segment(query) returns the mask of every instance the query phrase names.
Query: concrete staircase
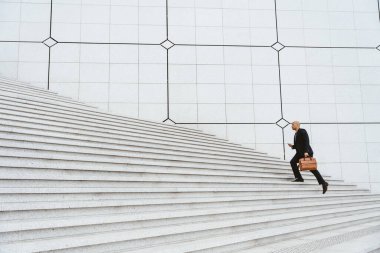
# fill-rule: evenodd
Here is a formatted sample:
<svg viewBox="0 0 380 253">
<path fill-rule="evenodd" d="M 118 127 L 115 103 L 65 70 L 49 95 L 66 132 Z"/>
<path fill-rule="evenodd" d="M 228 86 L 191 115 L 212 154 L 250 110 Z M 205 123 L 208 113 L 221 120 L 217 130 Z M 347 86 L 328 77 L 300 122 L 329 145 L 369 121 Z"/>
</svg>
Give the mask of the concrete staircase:
<svg viewBox="0 0 380 253">
<path fill-rule="evenodd" d="M 322 190 L 311 173 L 304 173 L 305 183 L 290 183 L 293 176 L 288 162 L 196 130 L 109 114 L 87 105 L 59 95 L 18 81 L 0 78 L 0 252 L 12 253 L 41 252 L 113 252 L 143 253 L 218 252 L 299 252 L 310 252 L 315 248 L 306 246 L 302 238 L 309 238 L 310 245 L 330 247 L 336 244 L 348 243 L 351 239 L 331 240 L 332 236 L 342 238 L 353 238 L 346 233 L 355 234 L 354 238 L 375 235 L 380 232 L 380 194 L 374 194 L 350 184 L 324 176 L 330 184 L 328 192 L 323 196 Z"/>
</svg>

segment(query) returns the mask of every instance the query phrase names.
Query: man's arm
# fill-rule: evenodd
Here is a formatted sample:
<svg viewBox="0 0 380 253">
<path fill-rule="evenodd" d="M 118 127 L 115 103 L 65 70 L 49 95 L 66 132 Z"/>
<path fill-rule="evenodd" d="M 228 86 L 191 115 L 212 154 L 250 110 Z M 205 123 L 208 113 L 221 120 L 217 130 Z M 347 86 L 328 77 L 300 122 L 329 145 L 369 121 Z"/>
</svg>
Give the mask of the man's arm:
<svg viewBox="0 0 380 253">
<path fill-rule="evenodd" d="M 288 146 L 292 148 L 293 149 L 297 148 L 295 146 L 295 145 L 288 143 Z"/>
<path fill-rule="evenodd" d="M 299 143 L 301 143 L 301 147 L 302 153 L 308 153 L 308 149 L 307 148 L 309 145 L 309 138 L 308 134 L 306 130 L 303 130 L 301 133 L 301 140 L 303 140 Z"/>
</svg>

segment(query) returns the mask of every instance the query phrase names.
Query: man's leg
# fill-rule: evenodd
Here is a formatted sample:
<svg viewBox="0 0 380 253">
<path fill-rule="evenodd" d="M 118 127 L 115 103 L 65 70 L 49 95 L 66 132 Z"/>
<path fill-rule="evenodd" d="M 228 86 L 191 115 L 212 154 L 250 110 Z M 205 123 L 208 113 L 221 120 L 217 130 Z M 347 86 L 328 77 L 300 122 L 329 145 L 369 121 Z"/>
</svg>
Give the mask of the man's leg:
<svg viewBox="0 0 380 253">
<path fill-rule="evenodd" d="M 316 178 L 319 184 L 324 184 L 325 182 L 325 181 L 322 176 L 319 172 L 318 170 L 311 170 L 311 171 Z"/>
<path fill-rule="evenodd" d="M 290 163 L 294 174 L 294 175 L 296 179 L 303 179 L 301 174 L 298 168 L 298 165 L 297 164 L 300 158 L 297 154 L 291 159 Z"/>
<path fill-rule="evenodd" d="M 311 170 L 311 171 L 314 175 L 318 181 L 318 182 L 321 186 L 322 184 L 323 194 L 325 194 L 328 188 L 328 186 L 329 184 L 324 180 L 322 176 L 319 172 L 318 170 Z"/>
</svg>

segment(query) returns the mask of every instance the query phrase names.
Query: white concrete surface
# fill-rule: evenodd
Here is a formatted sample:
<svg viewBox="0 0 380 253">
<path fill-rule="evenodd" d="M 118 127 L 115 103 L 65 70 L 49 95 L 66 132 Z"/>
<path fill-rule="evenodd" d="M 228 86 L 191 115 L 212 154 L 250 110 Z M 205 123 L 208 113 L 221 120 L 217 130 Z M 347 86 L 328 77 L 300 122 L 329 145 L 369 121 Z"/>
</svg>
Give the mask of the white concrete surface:
<svg viewBox="0 0 380 253">
<path fill-rule="evenodd" d="M 324 175 L 330 185 L 327 193 L 323 196 L 321 187 L 310 173 L 304 173 L 305 183 L 290 182 L 293 177 L 289 164 L 281 159 L 228 141 L 222 138 L 196 130 L 108 114 L 56 94 L 31 88 L 22 82 L 8 90 L 10 83 L 4 79 L 0 84 L 0 124 L 0 253 L 21 253 L 52 251 L 59 252 L 179 252 L 270 252 L 274 250 L 285 253 L 291 247 L 292 252 L 304 252 L 306 240 L 311 246 L 305 248 L 310 250 L 321 244 L 333 250 L 338 246 L 355 248 L 361 243 L 371 242 L 361 252 L 368 252 L 375 249 L 374 235 L 380 230 L 380 195 L 372 193 L 363 187 Z"/>
</svg>

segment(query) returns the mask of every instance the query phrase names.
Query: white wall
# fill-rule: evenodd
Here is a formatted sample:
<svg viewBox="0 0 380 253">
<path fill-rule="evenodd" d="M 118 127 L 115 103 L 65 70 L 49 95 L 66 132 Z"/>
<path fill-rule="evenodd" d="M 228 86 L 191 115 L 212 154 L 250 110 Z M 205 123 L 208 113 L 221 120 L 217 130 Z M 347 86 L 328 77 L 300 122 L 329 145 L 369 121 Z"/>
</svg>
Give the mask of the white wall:
<svg viewBox="0 0 380 253">
<path fill-rule="evenodd" d="M 378 0 L 276 0 L 237 0 L 168 0 L 168 7 L 165 0 L 52 0 L 30 0 L 0 0 L 0 73 L 5 76 L 30 82 L 113 112 L 141 118 L 162 121 L 168 118 L 176 123 L 199 128 L 248 146 L 290 159 L 293 154 L 283 143 L 291 142 L 293 134 L 289 126 L 283 129 L 274 123 L 283 118 L 289 122 L 298 119 L 310 133 L 315 155 L 320 161 L 322 172 L 353 182 L 380 192 L 380 51 L 375 48 L 380 45 L 380 25 Z M 41 42 L 50 36 L 59 42 L 50 48 Z M 168 39 L 176 45 L 167 50 L 159 44 Z"/>
</svg>

